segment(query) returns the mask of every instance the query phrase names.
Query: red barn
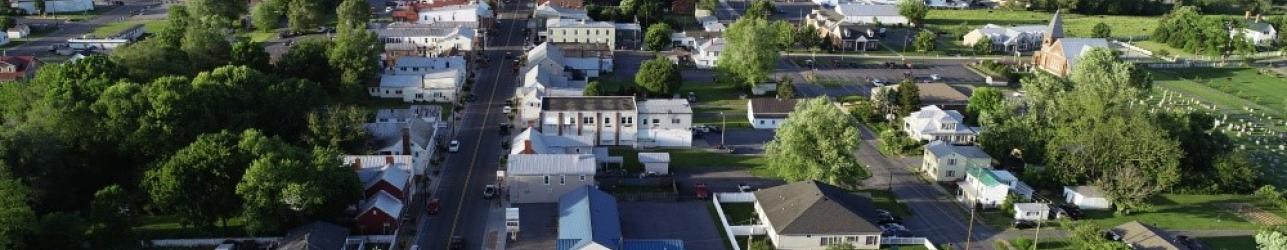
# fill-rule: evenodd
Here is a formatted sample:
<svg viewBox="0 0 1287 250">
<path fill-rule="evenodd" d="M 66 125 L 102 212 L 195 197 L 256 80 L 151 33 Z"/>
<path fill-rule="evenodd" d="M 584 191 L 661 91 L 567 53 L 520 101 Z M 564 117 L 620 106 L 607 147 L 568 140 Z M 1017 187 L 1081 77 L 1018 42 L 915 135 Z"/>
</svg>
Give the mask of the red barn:
<svg viewBox="0 0 1287 250">
<path fill-rule="evenodd" d="M 367 235 L 391 234 L 395 232 L 399 226 L 398 222 L 398 218 L 400 218 L 403 207 L 402 201 L 385 192 L 379 192 L 374 196 L 369 198 L 360 206 L 359 211 L 355 218 L 356 231 L 360 234 Z"/>
</svg>

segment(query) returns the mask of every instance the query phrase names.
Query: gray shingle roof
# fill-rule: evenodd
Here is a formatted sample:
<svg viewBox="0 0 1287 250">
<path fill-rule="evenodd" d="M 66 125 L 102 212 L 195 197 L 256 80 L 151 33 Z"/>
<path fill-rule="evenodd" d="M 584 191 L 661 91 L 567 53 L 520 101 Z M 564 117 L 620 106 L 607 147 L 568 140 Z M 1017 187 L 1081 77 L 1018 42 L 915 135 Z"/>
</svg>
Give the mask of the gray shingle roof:
<svg viewBox="0 0 1287 250">
<path fill-rule="evenodd" d="M 754 193 L 758 203 L 764 211 L 766 217 L 776 232 L 783 235 L 870 234 L 877 234 L 881 231 L 871 222 L 874 217 L 874 206 L 870 198 L 850 193 L 840 188 L 816 181 L 803 181 L 758 191 Z"/>
<path fill-rule="evenodd" d="M 793 99 L 758 98 L 750 100 L 751 110 L 756 118 L 786 118 L 790 112 L 794 111 L 797 101 Z"/>
<path fill-rule="evenodd" d="M 281 245 L 275 249 L 279 250 L 342 250 L 349 234 L 349 229 L 330 223 L 320 221 L 307 224 L 290 230 L 280 243 Z"/>
<path fill-rule="evenodd" d="M 1132 221 L 1115 227 L 1109 230 L 1122 237 L 1121 241 L 1131 245 L 1133 249 L 1146 250 L 1189 250 L 1189 248 L 1178 240 L 1170 233 L 1136 221 Z"/>
<path fill-rule="evenodd" d="M 1068 62 L 1069 69 L 1076 69 L 1080 56 L 1095 48 L 1109 48 L 1107 40 L 1098 38 L 1061 38 L 1058 42 L 1062 44 L 1064 55 Z"/>
<path fill-rule="evenodd" d="M 1051 21 L 1048 25 L 1048 31 L 1046 35 L 1055 38 L 1063 38 L 1064 34 L 1062 20 L 1060 13 L 1060 10 L 1057 10 L 1052 17 Z"/>
<path fill-rule="evenodd" d="M 630 96 L 584 96 L 582 97 L 546 97 L 542 99 L 542 109 L 548 111 L 625 111 L 636 110 L 634 97 Z"/>
</svg>

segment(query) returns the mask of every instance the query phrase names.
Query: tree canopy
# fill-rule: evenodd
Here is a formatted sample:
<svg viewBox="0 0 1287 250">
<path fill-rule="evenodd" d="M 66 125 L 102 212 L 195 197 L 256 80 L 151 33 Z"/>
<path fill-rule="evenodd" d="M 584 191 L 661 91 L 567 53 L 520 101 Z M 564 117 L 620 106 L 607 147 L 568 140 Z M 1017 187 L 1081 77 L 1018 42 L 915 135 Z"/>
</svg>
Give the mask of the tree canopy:
<svg viewBox="0 0 1287 250">
<path fill-rule="evenodd" d="M 921 26 L 924 19 L 929 11 L 929 7 L 924 0 L 903 0 L 898 3 L 899 14 L 907 18 L 910 23 L 914 26 Z"/>
<path fill-rule="evenodd" d="M 794 110 L 777 131 L 774 139 L 766 147 L 767 167 L 777 175 L 789 181 L 817 180 L 836 185 L 856 185 L 861 180 L 869 177 L 869 173 L 854 159 L 854 152 L 858 149 L 859 133 L 856 124 L 825 97 L 799 101 Z"/>
<path fill-rule="evenodd" d="M 635 82 L 639 89 L 646 92 L 650 96 L 668 97 L 678 91 L 682 83 L 681 76 L 677 65 L 664 57 L 659 56 L 644 62 L 635 77 Z"/>
<path fill-rule="evenodd" d="M 670 43 L 670 37 L 672 33 L 671 27 L 665 23 L 656 23 L 647 27 L 644 39 L 644 46 L 645 50 L 660 51 L 665 49 Z"/>
<path fill-rule="evenodd" d="M 749 17 L 742 17 L 737 20 L 724 32 L 725 46 L 719 57 L 719 64 L 715 67 L 720 77 L 732 83 L 744 86 L 748 86 L 767 81 L 779 56 L 778 52 L 782 49 L 780 45 L 780 33 L 793 31 L 779 29 L 780 27 L 765 19 Z"/>
</svg>

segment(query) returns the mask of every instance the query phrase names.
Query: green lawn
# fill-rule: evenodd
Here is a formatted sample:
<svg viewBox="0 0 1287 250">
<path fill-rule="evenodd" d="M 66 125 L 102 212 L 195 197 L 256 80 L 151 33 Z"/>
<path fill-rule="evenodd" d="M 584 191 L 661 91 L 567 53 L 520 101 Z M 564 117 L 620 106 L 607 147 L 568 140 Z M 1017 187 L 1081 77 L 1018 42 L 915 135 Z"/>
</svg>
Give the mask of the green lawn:
<svg viewBox="0 0 1287 250">
<path fill-rule="evenodd" d="M 965 10 L 931 9 L 925 20 L 928 28 L 942 32 L 954 29 L 964 22 L 971 29 L 987 24 L 1012 25 L 1047 24 L 1053 13 L 1029 11 L 1018 11 L 979 9 Z M 1096 15 L 1090 16 L 1067 13 L 1062 13 L 1066 34 L 1071 37 L 1090 37 L 1093 26 L 1102 22 L 1112 27 L 1113 36 L 1118 37 L 1150 35 L 1157 25 L 1159 17 Z"/>
<path fill-rule="evenodd" d="M 250 32 L 243 34 L 253 42 L 263 42 L 271 40 L 277 37 L 277 32 L 264 32 L 256 31 L 254 32 Z"/>
<path fill-rule="evenodd" d="M 1159 197 L 1152 201 L 1154 208 L 1152 212 L 1138 212 L 1123 216 L 1116 215 L 1111 211 L 1084 211 L 1087 219 L 1101 227 L 1110 228 L 1131 221 L 1136 220 L 1170 230 L 1215 230 L 1219 229 L 1242 230 L 1254 230 L 1262 227 L 1246 220 L 1230 212 L 1221 204 L 1236 202 L 1241 202 L 1258 204 L 1259 208 L 1269 211 L 1280 216 L 1287 216 L 1282 210 L 1264 202 L 1257 198 L 1249 195 L 1178 195 L 1172 194 Z"/>
<path fill-rule="evenodd" d="M 729 221 L 730 225 L 755 225 L 758 217 L 755 212 L 754 203 L 721 203 L 721 206 L 724 211 L 727 220 Z"/>
<path fill-rule="evenodd" d="M 147 33 L 155 33 L 163 29 L 167 24 L 166 20 L 130 20 L 132 21 L 113 22 L 95 29 L 89 34 L 98 37 L 105 37 L 114 35 L 131 27 L 137 24 L 143 24 Z"/>
<path fill-rule="evenodd" d="M 694 125 L 704 124 L 714 126 L 724 125 L 734 128 L 750 128 L 749 120 L 745 119 L 747 100 L 740 98 L 744 92 L 733 86 L 715 83 L 685 83 L 680 89 L 679 93 L 686 96 L 690 92 L 695 93 L 698 101 L 694 106 Z M 725 117 L 719 116 L 722 111 Z"/>
<path fill-rule="evenodd" d="M 1227 237 L 1205 237 L 1199 238 L 1208 249 L 1213 250 L 1230 250 L 1253 249 L 1258 249 L 1253 236 L 1229 236 Z"/>
<path fill-rule="evenodd" d="M 875 207 L 887 210 L 896 215 L 902 217 L 907 217 L 912 215 L 911 211 L 906 204 L 901 203 L 893 196 L 892 192 L 885 190 L 874 189 L 872 190 L 858 190 L 855 192 L 863 193 L 867 193 L 872 200 Z"/>
<path fill-rule="evenodd" d="M 648 150 L 644 152 L 665 152 L 670 153 L 671 160 L 670 165 L 672 169 L 679 168 L 722 167 L 728 167 L 748 170 L 752 175 L 769 177 L 773 176 L 765 168 L 766 162 L 764 156 L 752 155 L 740 155 L 728 154 L 697 149 L 662 149 L 658 150 Z M 609 148 L 610 155 L 623 157 L 624 164 L 627 169 L 643 169 L 642 165 L 638 163 L 637 156 L 638 151 L 630 148 Z"/>
<path fill-rule="evenodd" d="M 1166 44 L 1165 44 L 1147 40 L 1143 41 L 1138 41 L 1132 42 L 1132 45 L 1151 51 L 1156 53 L 1162 50 L 1166 50 L 1173 57 L 1177 56 L 1182 58 L 1187 57 L 1195 57 L 1196 55 L 1185 51 L 1181 49 L 1174 48 Z"/>
<path fill-rule="evenodd" d="M 1279 76 L 1261 74 L 1257 69 L 1249 68 L 1195 68 L 1191 69 L 1167 70 L 1152 70 L 1153 76 L 1159 86 L 1185 93 L 1203 100 L 1224 107 L 1221 109 L 1239 111 L 1244 107 L 1250 107 L 1269 111 L 1277 116 L 1287 116 L 1287 80 Z"/>
<path fill-rule="evenodd" d="M 748 236 L 735 236 L 736 239 L 741 249 L 745 250 L 749 249 L 748 246 Z M 773 246 L 771 240 L 766 236 L 756 236 L 751 239 L 757 242 L 767 242 L 769 246 Z"/>
<path fill-rule="evenodd" d="M 145 216 L 139 219 L 139 224 L 132 229 L 136 233 L 143 239 L 162 239 L 185 238 L 237 237 L 247 236 L 246 232 L 240 228 L 246 223 L 241 217 L 234 218 L 229 220 L 228 228 L 217 228 L 212 232 L 207 232 L 191 226 L 184 226 L 179 223 L 179 218 L 175 216 Z"/>
<path fill-rule="evenodd" d="M 1037 243 L 1037 249 L 1044 250 L 1071 250 L 1075 249 L 1069 242 L 1061 240 L 1043 240 Z"/>
<path fill-rule="evenodd" d="M 33 19 L 67 19 L 73 21 L 81 21 L 97 17 L 97 16 L 112 10 L 118 6 L 94 6 L 96 7 L 92 10 L 80 12 L 75 12 L 52 14 L 48 14 L 43 16 L 37 15 L 32 15 L 26 16 L 26 18 Z"/>
</svg>

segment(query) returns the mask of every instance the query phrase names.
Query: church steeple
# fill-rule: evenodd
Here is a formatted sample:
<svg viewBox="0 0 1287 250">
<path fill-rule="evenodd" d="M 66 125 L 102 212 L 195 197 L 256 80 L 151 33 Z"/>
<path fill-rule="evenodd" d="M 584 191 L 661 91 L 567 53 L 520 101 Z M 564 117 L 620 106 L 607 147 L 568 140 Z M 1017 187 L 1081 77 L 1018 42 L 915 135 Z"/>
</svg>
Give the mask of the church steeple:
<svg viewBox="0 0 1287 250">
<path fill-rule="evenodd" d="M 1053 44 L 1057 40 L 1064 37 L 1064 33 L 1063 28 L 1062 19 L 1060 15 L 1060 10 L 1056 10 L 1048 26 L 1048 29 L 1045 34 L 1043 38 L 1043 44 L 1048 45 Z"/>
</svg>

